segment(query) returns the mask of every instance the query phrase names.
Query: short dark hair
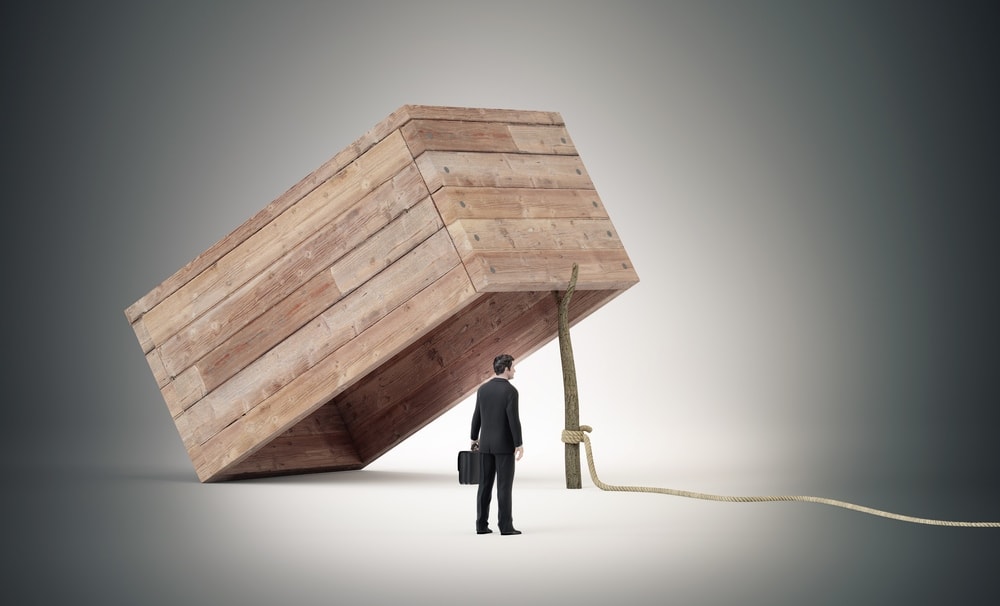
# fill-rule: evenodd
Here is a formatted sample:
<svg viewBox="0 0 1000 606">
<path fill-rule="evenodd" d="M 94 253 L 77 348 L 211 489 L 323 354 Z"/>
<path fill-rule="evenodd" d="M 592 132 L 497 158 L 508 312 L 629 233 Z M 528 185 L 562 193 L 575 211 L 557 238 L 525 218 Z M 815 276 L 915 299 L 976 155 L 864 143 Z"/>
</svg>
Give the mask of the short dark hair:
<svg viewBox="0 0 1000 606">
<path fill-rule="evenodd" d="M 506 370 L 512 367 L 514 358 L 508 354 L 502 354 L 493 359 L 493 367 L 495 374 L 500 375 Z"/>
</svg>

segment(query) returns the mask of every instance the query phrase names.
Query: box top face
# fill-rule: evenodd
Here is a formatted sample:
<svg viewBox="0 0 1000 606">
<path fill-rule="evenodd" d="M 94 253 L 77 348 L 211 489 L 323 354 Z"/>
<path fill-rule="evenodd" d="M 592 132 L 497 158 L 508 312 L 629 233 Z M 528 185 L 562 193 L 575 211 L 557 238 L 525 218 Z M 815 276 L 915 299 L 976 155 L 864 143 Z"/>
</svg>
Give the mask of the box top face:
<svg viewBox="0 0 1000 606">
<path fill-rule="evenodd" d="M 411 157 L 418 159 L 427 151 L 441 152 L 426 157 L 422 164 L 430 181 L 427 186 L 435 190 L 464 182 L 481 186 L 491 179 L 506 190 L 520 183 L 527 189 L 573 189 L 574 185 L 582 186 L 581 195 L 592 195 L 592 205 L 603 205 L 583 166 L 559 112 L 418 105 L 404 105 L 390 115 L 211 247 L 199 255 L 125 310 L 128 321 L 133 322 L 228 254 L 310 193 L 358 160 L 362 155 L 397 131 L 404 133 Z M 498 167 L 494 174 L 477 173 L 476 162 L 487 160 L 474 152 L 500 154 L 493 160 L 499 164 L 505 162 L 504 154 L 523 154 L 519 166 L 502 173 Z M 553 191 L 545 201 L 546 209 L 521 210 L 523 216 L 527 213 L 556 213 L 568 191 Z M 451 160 L 450 152 L 470 172 L 451 174 L 453 167 L 442 163 Z M 586 288 L 588 272 L 581 272 L 580 288 Z M 572 156 L 575 160 L 564 158 L 545 158 L 546 154 Z M 624 281 L 630 286 L 638 281 L 637 274 Z M 436 199 L 455 194 L 450 190 L 445 190 Z M 477 167 L 488 172 L 490 165 Z"/>
<path fill-rule="evenodd" d="M 450 321 L 486 293 L 546 292 L 566 289 L 574 263 L 580 267 L 577 289 L 609 292 L 590 300 L 588 314 L 639 281 L 637 274 L 559 114 L 551 112 L 405 105 L 125 310 L 201 478 L 219 477 L 295 426 L 396 355 Z M 547 333 L 530 340 L 532 349 L 556 336 L 553 325 L 545 324 Z M 351 452 L 385 452 L 367 445 L 350 444 Z M 335 458 L 358 466 L 368 463 L 340 452 Z M 392 429 L 402 440 L 410 433 L 405 426 Z M 282 451 L 286 470 L 294 453 Z M 338 433 L 342 437 L 360 433 L 355 429 Z M 458 400 L 433 405 L 450 407 Z"/>
</svg>

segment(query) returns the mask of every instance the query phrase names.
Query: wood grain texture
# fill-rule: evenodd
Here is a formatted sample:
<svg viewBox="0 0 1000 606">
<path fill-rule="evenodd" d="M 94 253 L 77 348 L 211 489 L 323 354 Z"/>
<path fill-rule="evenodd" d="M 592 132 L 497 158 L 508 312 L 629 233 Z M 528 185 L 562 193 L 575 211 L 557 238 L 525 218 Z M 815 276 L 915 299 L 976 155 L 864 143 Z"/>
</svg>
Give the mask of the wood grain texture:
<svg viewBox="0 0 1000 606">
<path fill-rule="evenodd" d="M 447 151 L 533 153 L 576 155 L 576 151 L 569 138 L 568 132 L 563 126 L 511 124 L 506 123 L 447 120 L 413 120 L 400 129 L 413 157 L 418 157 L 426 151 Z"/>
<path fill-rule="evenodd" d="M 432 195 L 443 186 L 533 188 L 593 189 L 593 185 L 579 156 L 566 156 L 531 154 L 426 151 L 415 160 Z"/>
<path fill-rule="evenodd" d="M 464 262 L 475 287 L 481 292 L 523 290 L 562 290 L 566 287 L 570 269 L 574 263 L 579 263 L 580 271 L 577 288 L 581 290 L 618 290 L 627 288 L 638 282 L 638 277 L 624 249 L 591 250 L 566 251 L 538 250 L 525 255 L 519 251 L 491 251 L 479 252 Z"/>
<path fill-rule="evenodd" d="M 520 152 L 543 154 L 578 155 L 576 149 L 568 132 L 564 126 L 547 126 L 516 124 L 511 124 L 508 128 L 517 148 Z"/>
<path fill-rule="evenodd" d="M 592 189 L 548 189 L 480 187 L 449 187 L 438 189 L 432 197 L 446 225 L 465 219 L 572 218 L 608 219 L 608 214 L 596 191 Z"/>
<path fill-rule="evenodd" d="M 400 131 L 415 159 L 428 150 L 467 151 L 491 152 L 498 151 L 515 153 L 519 151 L 507 124 L 492 122 L 479 122 L 448 120 L 413 120 L 402 127 Z"/>
<path fill-rule="evenodd" d="M 623 249 L 610 221 L 606 219 L 468 219 L 454 222 L 447 228 L 464 260 L 479 253 L 490 251 L 520 252 L 527 257 L 547 251 L 571 250 L 588 251 L 596 249 Z"/>
</svg>

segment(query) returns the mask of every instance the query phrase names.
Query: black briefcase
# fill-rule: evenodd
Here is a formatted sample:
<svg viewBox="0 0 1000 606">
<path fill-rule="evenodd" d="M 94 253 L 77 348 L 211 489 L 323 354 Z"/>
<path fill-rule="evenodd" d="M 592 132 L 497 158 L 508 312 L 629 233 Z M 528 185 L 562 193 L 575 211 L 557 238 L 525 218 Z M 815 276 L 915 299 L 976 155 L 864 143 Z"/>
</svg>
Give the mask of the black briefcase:
<svg viewBox="0 0 1000 606">
<path fill-rule="evenodd" d="M 469 451 L 459 451 L 457 460 L 459 477 L 459 484 L 478 484 L 480 477 L 480 454 L 475 446 L 474 449 Z"/>
</svg>

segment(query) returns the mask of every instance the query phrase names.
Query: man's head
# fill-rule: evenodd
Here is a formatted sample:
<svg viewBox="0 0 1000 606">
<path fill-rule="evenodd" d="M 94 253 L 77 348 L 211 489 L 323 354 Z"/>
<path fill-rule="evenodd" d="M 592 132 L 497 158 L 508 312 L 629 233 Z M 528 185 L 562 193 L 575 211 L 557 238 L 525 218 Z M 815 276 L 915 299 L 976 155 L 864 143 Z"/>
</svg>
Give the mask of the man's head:
<svg viewBox="0 0 1000 606">
<path fill-rule="evenodd" d="M 502 375 L 508 370 L 513 370 L 513 362 L 514 358 L 508 354 L 501 354 L 496 357 L 493 362 L 493 368 L 496 375 Z"/>
</svg>

